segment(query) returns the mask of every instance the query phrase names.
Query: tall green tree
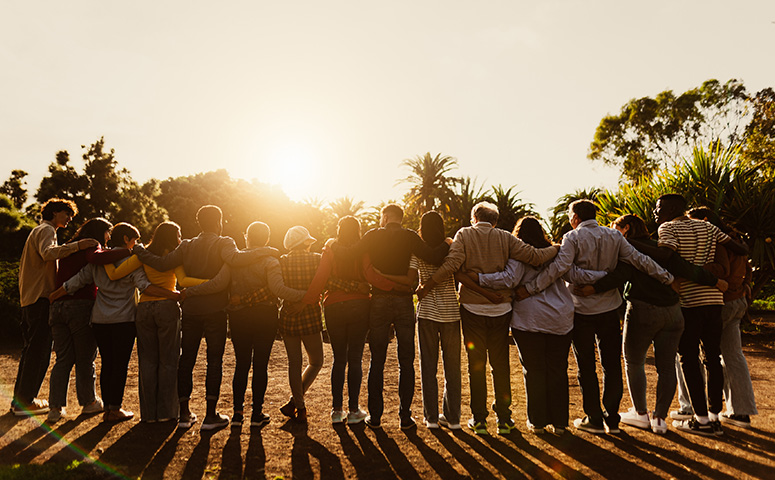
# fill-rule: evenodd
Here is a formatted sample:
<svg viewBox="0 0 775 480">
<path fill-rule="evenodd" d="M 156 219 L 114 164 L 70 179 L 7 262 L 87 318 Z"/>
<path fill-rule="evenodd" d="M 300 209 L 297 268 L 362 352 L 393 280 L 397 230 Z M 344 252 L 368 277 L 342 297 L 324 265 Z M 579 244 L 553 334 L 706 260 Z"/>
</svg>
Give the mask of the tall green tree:
<svg viewBox="0 0 775 480">
<path fill-rule="evenodd" d="M 743 158 L 747 164 L 760 167 L 764 174 L 770 177 L 775 176 L 775 91 L 771 88 L 765 88 L 759 92 L 751 100 L 753 107 L 753 113 L 751 121 L 746 128 L 746 137 L 743 147 Z"/>
<path fill-rule="evenodd" d="M 476 179 L 469 176 L 465 176 L 460 178 L 455 182 L 453 199 L 449 225 L 448 224 L 449 234 L 452 235 L 459 229 L 470 225 L 471 208 L 486 197 L 483 185 L 477 183 Z"/>
<path fill-rule="evenodd" d="M 12 171 L 9 179 L 0 186 L 0 194 L 6 195 L 13 203 L 13 204 L 16 209 L 22 209 L 28 198 L 25 178 L 28 174 L 26 171 L 18 169 Z"/>
<path fill-rule="evenodd" d="M 589 159 L 615 166 L 621 169 L 623 178 L 636 182 L 651 175 L 659 169 L 678 162 L 681 158 L 690 156 L 694 146 L 720 142 L 726 146 L 736 145 L 741 141 L 750 118 L 748 114 L 748 95 L 742 81 L 733 79 L 723 83 L 711 78 L 699 87 L 691 89 L 679 95 L 670 90 L 663 91 L 654 97 L 644 97 L 631 100 L 623 106 L 618 115 L 608 115 L 602 119 L 596 130 L 588 155 Z"/>
<path fill-rule="evenodd" d="M 540 218 L 540 216 L 535 210 L 534 204 L 523 202 L 519 196 L 520 191 L 515 191 L 516 185 L 506 188 L 499 184 L 495 186 L 491 187 L 491 192 L 487 199 L 496 205 L 499 211 L 499 218 L 497 223 L 497 227 L 511 232 L 519 218 L 529 215 L 535 216 Z"/>
<path fill-rule="evenodd" d="M 437 210 L 444 216 L 451 211 L 454 195 L 453 187 L 457 179 L 449 175 L 451 171 L 457 167 L 457 160 L 450 156 L 442 156 L 440 152 L 434 158 L 429 152 L 424 155 L 404 160 L 401 165 L 409 169 L 411 174 L 397 183 L 408 183 L 411 187 L 405 198 L 406 209 L 417 216 L 431 210 Z"/>
<path fill-rule="evenodd" d="M 560 241 L 565 233 L 569 232 L 572 228 L 569 222 L 568 216 L 568 212 L 570 204 L 577 200 L 586 199 L 596 202 L 598 196 L 601 192 L 601 189 L 595 187 L 587 189 L 577 189 L 575 192 L 564 195 L 557 199 L 556 203 L 552 210 L 552 215 L 549 222 L 550 234 L 554 241 Z"/>
</svg>

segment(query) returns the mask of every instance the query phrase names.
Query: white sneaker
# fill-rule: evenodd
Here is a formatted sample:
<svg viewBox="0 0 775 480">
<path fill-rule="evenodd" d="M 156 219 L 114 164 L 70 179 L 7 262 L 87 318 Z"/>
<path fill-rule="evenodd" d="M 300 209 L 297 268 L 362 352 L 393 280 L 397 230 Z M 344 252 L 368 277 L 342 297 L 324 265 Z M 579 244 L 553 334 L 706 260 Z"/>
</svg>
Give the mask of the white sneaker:
<svg viewBox="0 0 775 480">
<path fill-rule="evenodd" d="M 65 407 L 50 407 L 47 417 L 47 422 L 51 424 L 58 422 L 62 417 L 66 415 Z"/>
<path fill-rule="evenodd" d="M 331 418 L 332 424 L 342 424 L 347 417 L 347 414 L 342 410 L 332 410 L 331 414 Z"/>
<path fill-rule="evenodd" d="M 439 429 L 439 423 L 437 422 L 432 422 L 427 419 L 424 419 L 424 425 L 429 429 Z"/>
<path fill-rule="evenodd" d="M 439 425 L 450 429 L 451 430 L 461 430 L 462 426 L 458 423 L 452 423 L 448 421 L 446 417 L 442 414 L 443 415 L 439 415 L 438 423 Z"/>
<path fill-rule="evenodd" d="M 89 404 L 84 406 L 82 410 L 82 414 L 92 414 L 102 412 L 104 409 L 104 405 L 102 399 L 97 398 Z"/>
<path fill-rule="evenodd" d="M 360 409 L 350 412 L 347 416 L 347 424 L 356 424 L 360 423 L 364 421 L 368 415 L 364 410 Z"/>
<path fill-rule="evenodd" d="M 650 428 L 650 423 L 649 419 L 648 414 L 639 414 L 633 406 L 628 411 L 620 414 L 620 422 L 630 426 L 634 426 L 640 428 L 646 429 Z"/>
<path fill-rule="evenodd" d="M 651 429 L 655 434 L 665 434 L 667 431 L 667 425 L 663 418 L 657 417 L 652 416 L 650 421 Z"/>
</svg>

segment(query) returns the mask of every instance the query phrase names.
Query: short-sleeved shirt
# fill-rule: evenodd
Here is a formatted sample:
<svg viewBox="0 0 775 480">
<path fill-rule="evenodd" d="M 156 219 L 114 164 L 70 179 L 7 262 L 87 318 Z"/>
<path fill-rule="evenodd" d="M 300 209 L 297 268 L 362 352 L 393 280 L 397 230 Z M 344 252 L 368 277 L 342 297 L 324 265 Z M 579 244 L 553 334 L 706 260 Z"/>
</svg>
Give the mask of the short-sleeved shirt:
<svg viewBox="0 0 775 480">
<path fill-rule="evenodd" d="M 442 282 L 428 292 L 428 293 L 423 299 L 419 301 L 417 311 L 417 318 L 440 322 L 451 322 L 460 321 L 459 303 L 455 289 L 455 283 L 452 275 L 448 275 Z M 427 282 L 439 267 L 412 255 L 410 262 L 410 267 L 418 270 L 421 283 Z"/>
<path fill-rule="evenodd" d="M 320 263 L 321 254 L 302 251 L 293 251 L 280 257 L 280 265 L 286 287 L 302 290 L 306 290 L 312 281 Z M 289 315 L 285 309 L 281 309 L 279 332 L 284 335 L 299 336 L 315 334 L 322 331 L 321 309 L 319 302 L 312 305 L 306 304 L 302 311 L 294 315 Z"/>
<path fill-rule="evenodd" d="M 663 223 L 658 229 L 659 245 L 669 247 L 677 251 L 680 256 L 689 262 L 700 267 L 714 261 L 715 251 L 718 243 L 727 243 L 731 238 L 709 222 L 691 219 L 681 219 Z M 687 280 L 682 280 L 680 294 L 681 306 L 687 308 L 710 305 L 724 305 L 723 293 L 715 287 L 704 286 Z"/>
</svg>

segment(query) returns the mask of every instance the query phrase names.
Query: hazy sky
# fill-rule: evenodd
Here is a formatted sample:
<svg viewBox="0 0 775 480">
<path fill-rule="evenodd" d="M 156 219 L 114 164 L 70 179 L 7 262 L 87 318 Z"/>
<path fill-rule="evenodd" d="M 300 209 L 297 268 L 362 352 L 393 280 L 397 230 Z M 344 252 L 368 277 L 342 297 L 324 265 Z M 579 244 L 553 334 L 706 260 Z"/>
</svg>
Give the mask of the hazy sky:
<svg viewBox="0 0 775 480">
<path fill-rule="evenodd" d="M 748 1 L 452 1 L 162 1 L 4 1 L 0 18 L 0 182 L 16 167 L 28 170 L 31 195 L 58 150 L 66 149 L 80 168 L 81 146 L 102 137 L 138 182 L 225 168 L 234 176 L 281 184 L 292 199 L 316 197 L 327 201 L 346 195 L 373 205 L 381 200 L 400 199 L 407 187 L 395 182 L 409 173 L 399 166 L 402 160 L 428 151 L 458 158 L 457 174 L 475 176 L 484 184 L 516 185 L 524 200 L 536 203 L 542 214 L 562 195 L 578 188 L 615 185 L 619 173 L 585 159 L 596 127 L 603 115 L 616 112 L 630 99 L 670 89 L 680 93 L 709 79 L 742 79 L 751 93 L 775 84 L 775 1 Z"/>
</svg>

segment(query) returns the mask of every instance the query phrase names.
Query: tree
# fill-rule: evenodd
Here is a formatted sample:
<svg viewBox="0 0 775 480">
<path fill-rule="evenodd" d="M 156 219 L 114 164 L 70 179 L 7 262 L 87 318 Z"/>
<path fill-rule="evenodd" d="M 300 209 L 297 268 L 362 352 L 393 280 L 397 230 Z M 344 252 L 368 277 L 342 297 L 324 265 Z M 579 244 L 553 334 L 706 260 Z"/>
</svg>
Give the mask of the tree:
<svg viewBox="0 0 775 480">
<path fill-rule="evenodd" d="M 524 203 L 519 197 L 520 191 L 514 191 L 517 185 L 513 185 L 507 189 L 500 185 L 491 187 L 492 195 L 487 197 L 487 200 L 492 202 L 498 207 L 499 213 L 499 218 L 497 223 L 497 227 L 511 232 L 516 224 L 517 220 L 523 216 L 532 215 L 540 218 L 539 214 L 535 212 L 533 203 Z"/>
<path fill-rule="evenodd" d="M 753 112 L 751 121 L 746 128 L 746 137 L 743 152 L 743 157 L 747 164 L 760 167 L 763 172 L 769 177 L 775 176 L 775 91 L 771 88 L 766 88 L 758 92 L 751 101 L 753 105 Z"/>
<path fill-rule="evenodd" d="M 451 235 L 460 228 L 470 226 L 470 218 L 472 207 L 485 198 L 484 187 L 481 185 L 477 185 L 476 179 L 469 176 L 465 176 L 458 179 L 455 183 L 451 214 L 451 224 L 447 226 L 450 230 L 449 234 Z"/>
<path fill-rule="evenodd" d="M 11 176 L 0 188 L 0 194 L 4 194 L 12 201 L 15 208 L 20 210 L 24 205 L 28 198 L 26 187 L 26 181 L 23 179 L 29 174 L 23 170 L 14 170 L 11 172 Z"/>
<path fill-rule="evenodd" d="M 364 202 L 362 201 L 355 202 L 351 197 L 346 196 L 335 199 L 328 204 L 328 209 L 333 214 L 335 222 L 346 216 L 352 216 L 360 219 L 360 214 L 364 208 Z"/>
<path fill-rule="evenodd" d="M 410 168 L 411 174 L 397 183 L 407 183 L 411 185 L 410 189 L 405 198 L 406 209 L 417 216 L 431 210 L 437 210 L 443 215 L 448 214 L 451 210 L 454 194 L 452 188 L 456 179 L 448 175 L 450 171 L 457 167 L 457 160 L 449 156 L 442 156 L 440 152 L 433 158 L 429 152 L 422 156 L 417 156 L 411 159 L 405 159 L 401 165 Z"/>
<path fill-rule="evenodd" d="M 750 118 L 747 106 L 748 95 L 742 82 L 733 79 L 721 84 L 717 79 L 705 81 L 700 88 L 691 89 L 677 96 L 670 90 L 663 91 L 654 98 L 646 97 L 631 100 L 623 106 L 618 115 L 609 115 L 603 118 L 597 128 L 587 158 L 619 167 L 624 178 L 636 182 L 651 175 L 656 171 L 689 156 L 694 146 L 720 142 L 726 146 L 736 145 L 743 139 L 745 127 Z"/>
</svg>

